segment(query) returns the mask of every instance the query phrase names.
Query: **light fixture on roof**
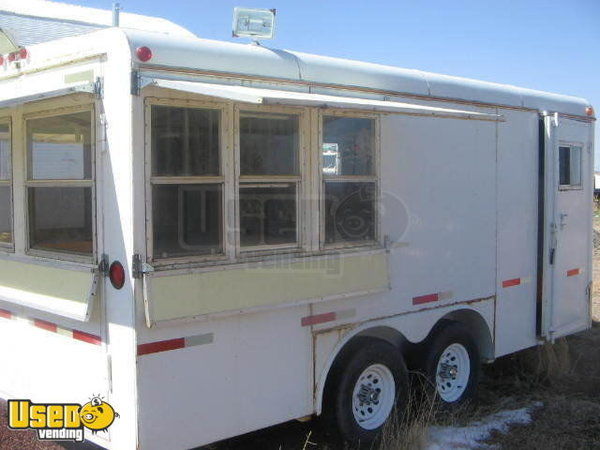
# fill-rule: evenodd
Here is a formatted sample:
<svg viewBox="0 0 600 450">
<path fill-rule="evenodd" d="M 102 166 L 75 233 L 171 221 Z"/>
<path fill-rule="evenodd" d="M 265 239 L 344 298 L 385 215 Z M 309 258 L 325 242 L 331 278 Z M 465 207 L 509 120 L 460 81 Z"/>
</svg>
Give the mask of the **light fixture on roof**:
<svg viewBox="0 0 600 450">
<path fill-rule="evenodd" d="M 272 39 L 274 35 L 276 9 L 252 9 L 235 7 L 234 12 L 232 30 L 233 37 L 248 37 L 252 39 L 255 44 L 260 40 L 265 39 Z"/>
</svg>

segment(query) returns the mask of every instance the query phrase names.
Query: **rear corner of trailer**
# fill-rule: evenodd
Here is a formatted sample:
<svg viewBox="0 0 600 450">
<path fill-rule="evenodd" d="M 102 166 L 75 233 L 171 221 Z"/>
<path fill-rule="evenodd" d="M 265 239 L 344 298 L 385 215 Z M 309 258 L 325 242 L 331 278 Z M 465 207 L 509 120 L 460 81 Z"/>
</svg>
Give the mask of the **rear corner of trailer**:
<svg viewBox="0 0 600 450">
<path fill-rule="evenodd" d="M 122 150 L 130 147 L 129 121 L 119 121 L 117 110 L 127 110 L 127 98 L 105 102 L 102 97 L 105 87 L 114 99 L 120 94 L 113 86 L 129 83 L 131 70 L 127 40 L 122 30 L 103 30 L 84 35 L 29 46 L 0 70 L 0 211 L 4 210 L 0 233 L 0 339 L 3 343 L 0 352 L 4 369 L 0 373 L 0 393 L 4 399 L 27 399 L 34 403 L 69 403 L 83 405 L 94 396 L 108 402 L 135 395 L 116 396 L 112 385 L 116 368 L 133 383 L 135 379 L 134 359 L 121 350 L 134 341 L 133 322 L 127 323 L 127 305 L 133 305 L 133 293 L 126 288 L 116 294 L 104 274 L 107 254 L 126 263 L 130 258 L 127 252 L 127 224 L 118 219 L 130 205 L 126 200 L 128 189 L 118 186 L 122 192 L 119 201 L 108 195 L 115 187 L 105 163 L 110 141 Z M 86 432 L 86 438 L 106 447 L 114 446 L 110 438 L 122 433 L 115 428 L 94 434 Z M 128 423 L 126 411 L 135 406 L 129 401 L 114 405 Z M 113 211 L 111 226 L 106 219 L 106 211 Z M 107 117 L 114 117 L 112 129 L 106 126 Z M 130 392 L 127 382 L 118 381 Z M 119 174 L 120 180 L 131 180 Z"/>
</svg>

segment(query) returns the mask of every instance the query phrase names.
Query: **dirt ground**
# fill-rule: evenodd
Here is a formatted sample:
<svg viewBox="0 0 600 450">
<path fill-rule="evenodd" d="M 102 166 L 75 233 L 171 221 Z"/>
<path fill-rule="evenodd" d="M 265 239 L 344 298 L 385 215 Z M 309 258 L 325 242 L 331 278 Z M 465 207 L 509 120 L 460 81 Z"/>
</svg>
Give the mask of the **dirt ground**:
<svg viewBox="0 0 600 450">
<path fill-rule="evenodd" d="M 528 350 L 498 360 L 484 368 L 477 401 L 457 413 L 436 412 L 416 425 L 408 424 L 395 436 L 389 436 L 379 450 L 419 449 L 422 445 L 427 424 L 462 424 L 501 410 L 529 406 L 537 402 L 542 405 L 535 409 L 531 424 L 514 426 L 505 434 L 495 434 L 484 444 L 490 448 L 515 449 L 600 449 L 600 212 L 594 223 L 594 256 L 593 329 L 561 340 L 555 344 Z M 312 422 L 290 422 L 209 446 L 209 450 L 269 450 L 290 449 L 317 450 L 346 448 Z M 79 446 L 75 444 L 40 443 L 33 432 L 11 431 L 6 426 L 6 405 L 0 402 L 0 450 L 9 449 L 56 450 L 63 449 L 90 448 L 90 445 Z"/>
</svg>

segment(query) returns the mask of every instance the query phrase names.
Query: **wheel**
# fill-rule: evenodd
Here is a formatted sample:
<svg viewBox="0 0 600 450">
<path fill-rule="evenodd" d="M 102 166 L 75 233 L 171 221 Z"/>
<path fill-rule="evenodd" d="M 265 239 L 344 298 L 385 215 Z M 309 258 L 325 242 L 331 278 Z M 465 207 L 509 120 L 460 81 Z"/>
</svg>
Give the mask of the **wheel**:
<svg viewBox="0 0 600 450">
<path fill-rule="evenodd" d="M 476 342 L 468 331 L 463 325 L 456 322 L 448 322 L 443 328 L 436 333 L 430 341 L 426 343 L 427 349 L 422 367 L 428 380 L 429 387 L 433 390 L 442 406 L 451 407 L 459 405 L 470 399 L 475 395 L 479 379 L 480 369 L 480 356 Z"/>
<path fill-rule="evenodd" d="M 344 440 L 359 446 L 369 445 L 375 440 L 395 408 L 402 409 L 406 405 L 408 386 L 408 376 L 404 362 L 397 348 L 383 341 L 372 339 L 360 339 L 339 357 L 331 371 L 327 386 L 324 414 L 328 424 L 335 426 Z"/>
</svg>

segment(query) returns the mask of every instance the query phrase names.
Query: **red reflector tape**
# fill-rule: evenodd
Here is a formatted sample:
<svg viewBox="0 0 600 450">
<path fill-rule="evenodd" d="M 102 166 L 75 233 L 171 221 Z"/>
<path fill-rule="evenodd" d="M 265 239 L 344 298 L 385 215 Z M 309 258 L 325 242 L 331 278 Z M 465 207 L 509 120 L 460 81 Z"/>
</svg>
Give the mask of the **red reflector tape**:
<svg viewBox="0 0 600 450">
<path fill-rule="evenodd" d="M 432 294 L 414 297 L 412 301 L 413 305 L 418 305 L 432 302 L 436 302 L 439 301 L 439 293 L 434 293 L 436 294 Z"/>
<path fill-rule="evenodd" d="M 502 282 L 502 287 L 505 288 L 510 287 L 517 286 L 521 284 L 521 280 L 520 278 L 516 278 L 514 279 L 506 280 Z"/>
<path fill-rule="evenodd" d="M 57 325 L 43 320 L 38 319 L 34 319 L 34 326 L 35 326 L 42 329 L 53 332 L 57 333 Z"/>
<path fill-rule="evenodd" d="M 176 338 L 178 339 L 167 340 L 144 344 L 138 345 L 138 350 L 137 352 L 138 356 L 172 350 L 184 348 L 185 346 L 185 338 Z"/>
<path fill-rule="evenodd" d="M 303 317 L 301 320 L 301 326 L 307 326 L 324 323 L 336 320 L 336 312 L 330 312 L 316 315 Z"/>
<path fill-rule="evenodd" d="M 580 269 L 578 268 L 574 269 L 572 269 L 567 271 L 567 277 L 579 275 L 580 273 Z"/>
<path fill-rule="evenodd" d="M 79 340 L 85 342 L 96 345 L 101 345 L 101 338 L 97 336 L 91 334 L 76 330 L 72 330 L 72 335 L 73 339 Z"/>
<path fill-rule="evenodd" d="M 77 340 L 96 345 L 101 345 L 102 339 L 98 336 L 81 331 L 68 329 L 61 327 L 54 323 L 39 319 L 28 319 L 27 323 L 31 324 L 36 327 L 48 331 L 70 337 Z M 11 319 L 15 317 L 11 312 L 0 308 L 0 317 L 8 319 Z"/>
</svg>

